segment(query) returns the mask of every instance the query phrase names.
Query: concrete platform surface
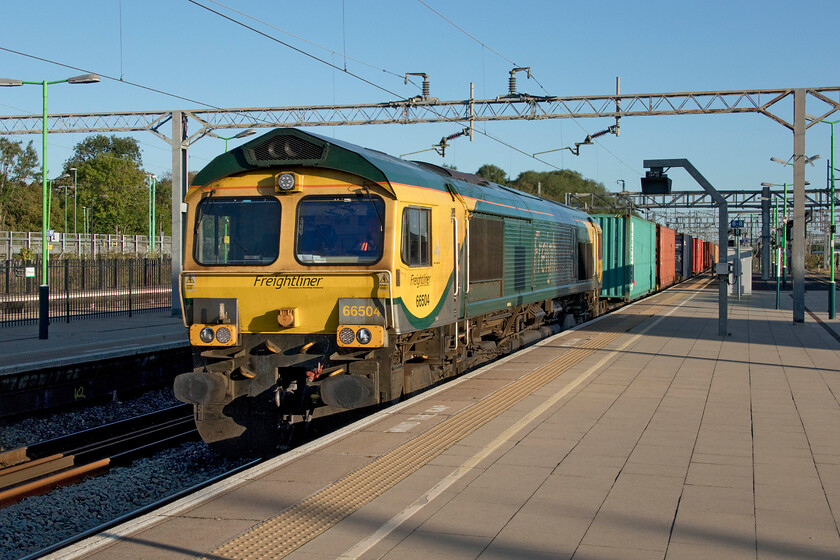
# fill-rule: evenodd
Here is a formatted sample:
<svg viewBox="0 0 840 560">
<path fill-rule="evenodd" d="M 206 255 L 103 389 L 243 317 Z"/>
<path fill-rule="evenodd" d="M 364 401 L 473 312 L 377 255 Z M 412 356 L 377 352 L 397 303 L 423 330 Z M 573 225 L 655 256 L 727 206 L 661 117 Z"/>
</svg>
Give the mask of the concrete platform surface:
<svg viewBox="0 0 840 560">
<path fill-rule="evenodd" d="M 0 326 L 0 375 L 40 369 L 44 367 L 55 367 L 113 357 L 188 346 L 188 335 L 180 317 L 173 317 L 169 308 L 159 311 L 136 313 L 131 317 L 125 315 L 97 318 L 73 320 L 69 323 L 54 320 L 50 325 L 47 339 L 39 339 L 39 325 Z"/>
<path fill-rule="evenodd" d="M 196 495 L 57 554 L 50 558 L 175 558 L 412 559 L 725 559 L 840 559 L 840 342 L 809 314 L 804 324 L 793 324 L 788 297 L 783 310 L 774 310 L 775 293 L 759 291 L 730 303 L 729 336 L 718 337 L 717 289 L 707 278 L 687 283 L 542 343 L 290 453 Z M 827 322 L 819 294 L 809 294 L 805 305 L 832 328 L 838 321 Z"/>
</svg>

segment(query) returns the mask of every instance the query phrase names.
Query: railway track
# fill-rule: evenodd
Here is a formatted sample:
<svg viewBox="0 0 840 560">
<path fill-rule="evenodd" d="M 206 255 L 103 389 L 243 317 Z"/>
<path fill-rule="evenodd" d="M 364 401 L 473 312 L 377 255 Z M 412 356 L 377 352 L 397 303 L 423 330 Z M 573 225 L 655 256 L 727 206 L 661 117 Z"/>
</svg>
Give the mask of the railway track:
<svg viewBox="0 0 840 560">
<path fill-rule="evenodd" d="M 152 413 L 82 431 L 77 433 L 28 446 L 0 452 L 0 508 L 14 503 L 26 497 L 45 493 L 58 486 L 70 484 L 84 477 L 104 471 L 113 466 L 126 464 L 138 457 L 146 456 L 159 449 L 172 446 L 198 437 L 193 421 L 191 405 L 180 405 Z"/>
</svg>

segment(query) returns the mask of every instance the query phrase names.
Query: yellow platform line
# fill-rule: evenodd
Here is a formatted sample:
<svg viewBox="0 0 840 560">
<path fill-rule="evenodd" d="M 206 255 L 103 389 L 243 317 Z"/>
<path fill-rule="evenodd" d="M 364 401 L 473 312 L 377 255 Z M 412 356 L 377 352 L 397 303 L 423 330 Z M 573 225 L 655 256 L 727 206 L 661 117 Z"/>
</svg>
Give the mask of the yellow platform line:
<svg viewBox="0 0 840 560">
<path fill-rule="evenodd" d="M 267 558 L 282 558 L 321 534 L 383 493 L 492 419 L 498 416 L 541 387 L 553 380 L 584 359 L 605 347 L 651 316 L 660 314 L 666 302 L 658 302 L 639 315 L 629 319 L 630 327 L 618 332 L 606 332 L 593 337 L 584 347 L 572 349 L 475 404 L 460 412 L 341 479 L 225 543 L 208 554 L 205 558 L 240 560 L 261 560 Z"/>
</svg>

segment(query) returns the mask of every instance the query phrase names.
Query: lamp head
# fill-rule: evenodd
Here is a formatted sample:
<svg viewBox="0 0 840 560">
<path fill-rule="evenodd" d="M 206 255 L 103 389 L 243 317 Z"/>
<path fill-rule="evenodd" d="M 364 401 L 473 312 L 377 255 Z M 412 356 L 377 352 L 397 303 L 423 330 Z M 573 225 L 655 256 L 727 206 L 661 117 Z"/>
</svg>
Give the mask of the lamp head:
<svg viewBox="0 0 840 560">
<path fill-rule="evenodd" d="M 99 76 L 96 74 L 86 74 L 84 75 L 76 76 L 68 79 L 67 82 L 71 84 L 82 84 L 97 83 L 101 81 Z"/>
<path fill-rule="evenodd" d="M 23 84 L 21 80 L 18 80 L 6 78 L 0 78 L 0 87 L 11 87 L 22 86 Z"/>
</svg>

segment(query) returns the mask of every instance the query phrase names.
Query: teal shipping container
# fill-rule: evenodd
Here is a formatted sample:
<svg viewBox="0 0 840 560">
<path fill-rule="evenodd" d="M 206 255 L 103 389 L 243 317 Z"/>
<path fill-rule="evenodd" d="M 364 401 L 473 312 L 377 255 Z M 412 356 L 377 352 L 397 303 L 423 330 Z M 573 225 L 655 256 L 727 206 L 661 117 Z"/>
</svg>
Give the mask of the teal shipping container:
<svg viewBox="0 0 840 560">
<path fill-rule="evenodd" d="M 603 277 L 601 298 L 629 301 L 653 292 L 656 284 L 656 224 L 634 216 L 592 215 L 602 228 L 603 262 Z"/>
</svg>

